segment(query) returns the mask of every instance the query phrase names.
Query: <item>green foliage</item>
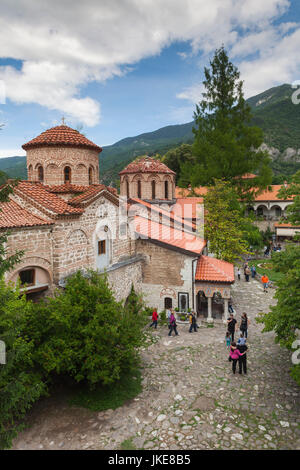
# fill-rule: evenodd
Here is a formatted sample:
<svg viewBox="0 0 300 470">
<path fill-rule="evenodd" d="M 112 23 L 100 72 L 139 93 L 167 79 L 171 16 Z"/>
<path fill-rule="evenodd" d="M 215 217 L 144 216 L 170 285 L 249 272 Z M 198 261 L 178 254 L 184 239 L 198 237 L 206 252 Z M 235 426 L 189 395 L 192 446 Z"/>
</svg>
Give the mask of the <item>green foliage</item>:
<svg viewBox="0 0 300 470">
<path fill-rule="evenodd" d="M 12 269 L 21 259 L 24 253 L 25 252 L 20 250 L 15 253 L 11 255 L 8 255 L 6 250 L 5 245 L 7 241 L 7 237 L 9 233 L 5 234 L 0 234 L 0 277 L 1 279 L 4 274 L 4 273 Z M 1 215 L 1 209 L 0 211 L 0 217 Z"/>
<path fill-rule="evenodd" d="M 293 203 L 286 208 L 286 214 L 288 221 L 295 225 L 300 224 L 300 170 L 292 177 L 292 182 L 287 188 L 283 187 L 279 192 L 279 196 L 283 198 L 288 198 L 286 197 L 294 196 Z"/>
<path fill-rule="evenodd" d="M 273 265 L 272 259 L 264 259 L 266 258 L 248 262 L 250 266 L 254 265 L 256 268 L 257 273 L 261 275 L 266 274 L 270 280 L 276 282 L 282 278 L 283 274 L 275 269 Z"/>
<path fill-rule="evenodd" d="M 262 314 L 258 321 L 264 324 L 264 331 L 275 331 L 275 339 L 281 346 L 292 350 L 292 345 L 297 336 L 296 330 L 300 328 L 300 246 L 288 245 L 285 251 L 277 252 L 272 255 L 272 261 L 276 270 L 282 274 L 282 278 L 277 283 L 278 287 L 275 294 L 277 304 L 271 307 L 270 313 L 266 314 Z M 292 365 L 292 375 L 300 386 L 300 365 Z"/>
<path fill-rule="evenodd" d="M 46 392 L 46 386 L 39 371 L 33 367 L 34 357 L 34 343 L 25 335 L 26 323 L 26 317 L 32 310 L 33 306 L 31 302 L 27 302 L 25 296 L 20 296 L 20 292 L 5 284 L 3 277 L 0 281 L 0 340 L 5 342 L 6 350 L 6 364 L 0 364 L 0 447 L 1 449 L 10 447 L 12 439 L 22 427 L 21 422 L 26 412 L 39 397 Z"/>
<path fill-rule="evenodd" d="M 27 334 L 33 341 L 35 345 L 35 358 L 39 365 L 46 375 L 52 373 L 68 375 L 78 382 L 87 381 L 91 386 L 98 383 L 109 384 L 119 380 L 122 373 L 129 370 L 135 365 L 138 358 L 138 349 L 143 343 L 145 339 L 143 328 L 147 321 L 143 313 L 133 312 L 131 308 L 124 308 L 121 303 L 116 302 L 105 276 L 91 271 L 88 279 L 79 272 L 69 278 L 64 292 L 57 292 L 54 298 L 49 298 L 37 304 L 35 310 L 27 319 Z"/>
<path fill-rule="evenodd" d="M 240 74 L 235 66 L 230 62 L 225 50 L 222 46 L 216 53 L 210 64 L 211 69 L 204 68 L 205 79 L 203 83 L 205 87 L 203 98 L 197 106 L 194 116 L 196 124 L 194 131 L 195 139 L 193 146 L 193 154 L 195 158 L 195 163 L 192 168 L 188 163 L 182 163 L 181 181 L 190 180 L 192 187 L 214 184 L 214 179 L 223 179 L 229 181 L 234 185 L 249 191 L 254 182 L 257 188 L 265 188 L 271 183 L 272 173 L 269 165 L 270 160 L 267 154 L 258 149 L 263 142 L 263 132 L 259 128 L 250 125 L 252 116 L 250 107 L 246 102 L 243 95 L 243 83 L 240 79 Z M 241 178 L 245 173 L 257 173 L 255 180 L 248 180 Z"/>
<path fill-rule="evenodd" d="M 159 324 L 162 325 L 167 325 L 167 321 L 166 310 L 164 310 L 159 313 Z"/>
<path fill-rule="evenodd" d="M 192 154 L 192 145 L 187 144 L 183 144 L 176 148 L 173 148 L 166 153 L 161 160 L 165 164 L 172 170 L 176 173 L 176 182 L 180 181 L 181 187 L 186 187 L 190 183 L 189 179 L 186 180 L 181 173 L 181 166 L 185 164 L 189 165 L 192 167 L 195 163 L 195 159 Z"/>
<path fill-rule="evenodd" d="M 125 306 L 132 314 L 137 315 L 143 310 L 144 306 L 141 295 L 136 294 L 133 284 L 132 285 L 131 290 L 129 295 L 127 299 L 126 298 Z"/>
<path fill-rule="evenodd" d="M 205 204 L 205 238 L 209 243 L 209 248 L 210 252 L 214 253 L 217 258 L 233 263 L 238 259 L 242 259 L 242 255 L 249 255 L 249 244 L 245 238 L 245 233 L 242 227 L 246 225 L 245 218 L 236 192 L 229 182 L 215 180 L 215 185 L 210 188 L 207 194 L 204 198 Z"/>
</svg>

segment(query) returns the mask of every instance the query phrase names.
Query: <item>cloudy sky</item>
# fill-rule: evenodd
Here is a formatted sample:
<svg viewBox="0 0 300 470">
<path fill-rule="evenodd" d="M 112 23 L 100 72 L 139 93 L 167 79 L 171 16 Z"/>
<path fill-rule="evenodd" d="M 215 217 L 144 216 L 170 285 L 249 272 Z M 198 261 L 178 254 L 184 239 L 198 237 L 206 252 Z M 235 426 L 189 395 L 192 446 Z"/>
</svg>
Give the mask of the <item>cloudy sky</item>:
<svg viewBox="0 0 300 470">
<path fill-rule="evenodd" d="M 203 69 L 217 48 L 224 44 L 232 60 L 239 68 L 245 83 L 245 96 L 252 96 L 273 86 L 300 80 L 300 0 L 48 0 L 0 0 L 0 122 L 6 124 L 0 133 L 0 157 L 24 154 L 20 146 L 44 130 L 62 122 L 60 117 L 65 116 L 67 124 L 74 127 L 82 126 L 83 132 L 99 145 L 109 145 L 122 138 L 153 130 L 166 125 L 191 121 L 195 104 L 201 97 Z"/>
</svg>

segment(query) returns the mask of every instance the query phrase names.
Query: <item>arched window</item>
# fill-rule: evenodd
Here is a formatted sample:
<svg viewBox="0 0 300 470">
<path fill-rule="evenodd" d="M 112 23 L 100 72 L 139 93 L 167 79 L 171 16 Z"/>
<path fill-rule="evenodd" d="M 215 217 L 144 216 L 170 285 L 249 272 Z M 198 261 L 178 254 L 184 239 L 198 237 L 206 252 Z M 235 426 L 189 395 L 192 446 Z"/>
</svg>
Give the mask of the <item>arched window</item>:
<svg viewBox="0 0 300 470">
<path fill-rule="evenodd" d="M 89 167 L 89 185 L 93 184 L 93 168 L 91 167 Z"/>
<path fill-rule="evenodd" d="M 33 177 L 33 169 L 32 165 L 29 165 L 28 170 L 28 180 L 31 181 Z"/>
<path fill-rule="evenodd" d="M 39 182 L 43 182 L 44 180 L 44 171 L 42 166 L 40 165 L 38 168 L 38 180 Z"/>
<path fill-rule="evenodd" d="M 137 185 L 137 195 L 140 200 L 141 198 L 141 182 L 142 181 L 138 180 Z"/>
<path fill-rule="evenodd" d="M 129 183 L 127 179 L 126 182 L 126 194 L 128 199 L 130 197 L 129 188 Z"/>
<path fill-rule="evenodd" d="M 155 199 L 156 197 L 156 187 L 155 180 L 152 180 L 151 184 L 152 188 L 152 199 Z"/>
<path fill-rule="evenodd" d="M 67 165 L 64 169 L 64 181 L 65 185 L 67 183 L 71 183 L 71 168 L 68 166 Z"/>
<path fill-rule="evenodd" d="M 168 181 L 166 181 L 164 182 L 165 190 L 165 199 L 169 199 L 169 190 Z"/>
</svg>

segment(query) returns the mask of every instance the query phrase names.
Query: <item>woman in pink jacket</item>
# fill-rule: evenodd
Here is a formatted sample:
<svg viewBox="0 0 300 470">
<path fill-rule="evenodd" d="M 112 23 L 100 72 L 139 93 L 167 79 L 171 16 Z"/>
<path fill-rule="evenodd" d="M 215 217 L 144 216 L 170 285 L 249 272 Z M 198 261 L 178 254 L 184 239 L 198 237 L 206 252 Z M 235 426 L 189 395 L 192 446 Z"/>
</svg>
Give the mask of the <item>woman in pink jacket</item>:
<svg viewBox="0 0 300 470">
<path fill-rule="evenodd" d="M 232 363 L 232 371 L 234 375 L 236 372 L 236 365 L 238 360 L 240 356 L 242 356 L 247 353 L 246 352 L 242 353 L 238 350 L 236 346 L 236 342 L 232 342 L 231 344 L 230 351 L 229 359 Z"/>
</svg>

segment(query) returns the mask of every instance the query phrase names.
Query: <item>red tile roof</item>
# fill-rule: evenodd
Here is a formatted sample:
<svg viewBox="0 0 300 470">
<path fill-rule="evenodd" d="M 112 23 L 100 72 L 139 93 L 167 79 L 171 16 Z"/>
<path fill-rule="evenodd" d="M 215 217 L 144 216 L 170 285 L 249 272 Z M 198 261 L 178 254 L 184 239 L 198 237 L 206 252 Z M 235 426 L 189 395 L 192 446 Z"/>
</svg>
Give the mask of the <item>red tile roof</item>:
<svg viewBox="0 0 300 470">
<path fill-rule="evenodd" d="M 0 203 L 0 228 L 26 227 L 33 226 L 47 225 L 51 225 L 52 223 L 32 214 L 15 202 L 16 201 L 11 200 L 9 201 Z"/>
<path fill-rule="evenodd" d="M 65 125 L 61 125 L 49 129 L 45 131 L 38 136 L 21 146 L 26 150 L 31 148 L 45 146 L 62 146 L 77 147 L 88 148 L 96 150 L 100 153 L 102 150 L 102 148 L 98 146 L 77 131 Z"/>
<path fill-rule="evenodd" d="M 190 252 L 197 255 L 201 254 L 203 249 L 206 245 L 206 241 L 189 232 L 184 232 L 170 227 L 140 216 L 136 216 L 134 220 L 135 228 L 135 232 L 143 238 L 158 241 L 164 244 Z"/>
<path fill-rule="evenodd" d="M 202 255 L 199 259 L 197 263 L 195 278 L 196 281 L 225 282 L 228 283 L 234 283 L 234 268 L 233 264 L 214 258 Z"/>
<path fill-rule="evenodd" d="M 68 201 L 68 203 L 75 206 L 89 202 L 102 191 L 105 190 L 117 197 L 118 197 L 117 190 L 114 188 L 106 186 L 102 184 L 96 184 L 85 187 L 85 191 L 78 195 Z"/>
<path fill-rule="evenodd" d="M 119 173 L 120 175 L 130 173 L 160 173 L 175 174 L 175 172 L 170 169 L 163 163 L 161 161 L 147 156 L 148 157 L 143 157 L 136 160 L 132 162 L 123 170 Z"/>
<path fill-rule="evenodd" d="M 70 194 L 75 194 L 85 192 L 88 188 L 88 186 L 70 184 L 66 183 L 67 184 L 59 185 L 55 185 L 51 186 L 43 184 L 43 187 L 48 191 L 52 193 L 63 194 L 69 193 Z"/>
<path fill-rule="evenodd" d="M 271 185 L 270 188 L 272 189 L 263 191 L 263 192 L 255 197 L 255 201 L 276 201 L 283 200 L 282 198 L 278 197 L 278 194 L 279 190 L 284 186 L 282 185 Z M 291 201 L 293 200 L 293 197 L 291 196 L 284 200 Z"/>
<path fill-rule="evenodd" d="M 27 199 L 36 205 L 43 209 L 43 212 L 52 213 L 54 216 L 59 215 L 72 215 L 81 214 L 83 211 L 83 209 L 70 206 L 68 203 L 61 198 L 45 189 L 41 183 L 34 183 L 27 181 L 20 181 L 17 186 L 14 187 L 14 193 L 22 198 Z"/>
<path fill-rule="evenodd" d="M 300 224 L 296 225 L 293 225 L 289 223 L 276 223 L 275 222 L 274 227 L 281 228 L 300 228 Z"/>
<path fill-rule="evenodd" d="M 163 215 L 168 219 L 170 219 L 176 221 L 177 223 L 184 224 L 188 227 L 193 228 L 193 224 L 188 221 L 183 219 L 184 214 L 177 216 L 173 211 L 173 205 L 171 210 L 169 211 L 165 209 L 162 209 L 159 205 L 155 204 L 152 204 L 143 200 L 136 198 L 130 198 L 129 203 L 129 207 L 133 204 L 140 204 L 150 210 L 159 213 Z"/>
</svg>

